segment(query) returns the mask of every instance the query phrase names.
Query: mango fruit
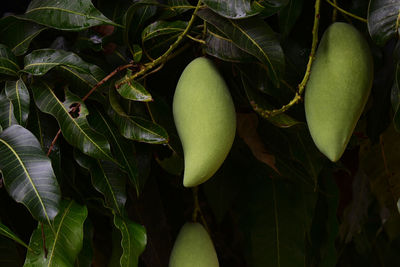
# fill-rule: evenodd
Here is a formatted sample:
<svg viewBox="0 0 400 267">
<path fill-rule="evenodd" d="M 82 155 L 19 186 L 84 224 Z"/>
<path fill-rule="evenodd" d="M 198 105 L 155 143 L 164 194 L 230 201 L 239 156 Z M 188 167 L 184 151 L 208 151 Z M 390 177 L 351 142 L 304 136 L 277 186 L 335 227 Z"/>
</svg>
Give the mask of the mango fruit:
<svg viewBox="0 0 400 267">
<path fill-rule="evenodd" d="M 304 101 L 306 118 L 310 133 L 314 142 L 320 151 L 333 162 L 338 161 L 344 152 L 346 147 L 368 99 L 371 90 L 373 79 L 373 61 L 368 44 L 361 34 L 357 29 L 347 23 L 337 22 L 329 26 L 323 35 L 315 56 L 310 75 L 306 88 Z"/>
<path fill-rule="evenodd" d="M 171 253 L 169 267 L 219 267 L 218 258 L 211 239 L 207 232 L 200 223 L 186 223 L 181 229 L 178 235 Z"/>
<path fill-rule="evenodd" d="M 178 82 L 175 92 L 173 102 L 173 115 L 178 134 L 181 140 L 184 154 L 184 174 L 183 183 L 185 187 L 191 187 L 199 185 L 209 179 L 219 169 L 229 152 L 234 140 L 236 128 L 236 115 L 234 105 L 228 87 L 216 68 L 210 60 L 205 58 L 197 58 L 186 66 Z"/>
</svg>

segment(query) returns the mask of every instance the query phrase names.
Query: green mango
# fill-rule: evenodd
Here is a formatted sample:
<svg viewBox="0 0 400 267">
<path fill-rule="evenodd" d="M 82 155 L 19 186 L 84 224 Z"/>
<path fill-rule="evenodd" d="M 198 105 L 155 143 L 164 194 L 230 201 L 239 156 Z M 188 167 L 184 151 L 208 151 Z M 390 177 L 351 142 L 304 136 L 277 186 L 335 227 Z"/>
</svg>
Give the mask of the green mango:
<svg viewBox="0 0 400 267">
<path fill-rule="evenodd" d="M 315 60 L 312 65 L 311 72 L 306 88 L 304 101 L 306 118 L 310 133 L 318 149 L 327 157 L 334 162 L 340 159 L 346 147 L 368 99 L 371 90 L 373 79 L 373 61 L 368 44 L 356 28 L 346 23 L 336 22 L 327 29 L 323 35 L 315 56 Z"/>
<path fill-rule="evenodd" d="M 236 128 L 236 115 L 234 105 L 230 94 L 226 84 L 216 68 L 211 61 L 205 58 L 197 58 L 190 63 L 184 70 L 178 82 L 174 96 L 173 103 L 173 111 L 174 119 L 178 133 L 182 143 L 184 154 L 184 176 L 183 183 L 185 187 L 191 187 L 199 185 L 209 179 L 219 168 L 222 164 L 230 150 L 234 140 Z"/>
<path fill-rule="evenodd" d="M 169 267 L 219 267 L 218 258 L 211 239 L 207 232 L 200 223 L 186 223 L 182 228 L 179 233 L 172 250 L 170 258 Z"/>
</svg>

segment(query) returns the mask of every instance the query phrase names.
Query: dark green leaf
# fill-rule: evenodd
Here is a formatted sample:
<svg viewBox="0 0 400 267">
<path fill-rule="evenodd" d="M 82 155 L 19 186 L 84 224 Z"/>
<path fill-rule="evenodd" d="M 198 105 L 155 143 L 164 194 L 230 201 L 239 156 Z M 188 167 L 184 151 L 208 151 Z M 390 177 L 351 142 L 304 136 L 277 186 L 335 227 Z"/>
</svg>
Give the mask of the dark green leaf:
<svg viewBox="0 0 400 267">
<path fill-rule="evenodd" d="M 153 144 L 162 144 L 168 142 L 168 135 L 166 131 L 160 126 L 152 122 L 139 117 L 129 116 L 121 116 L 116 113 L 113 109 L 109 108 L 108 110 L 108 114 L 112 119 L 119 129 L 121 135 L 128 139 Z"/>
<path fill-rule="evenodd" d="M 288 35 L 295 24 L 302 11 L 303 4 L 303 0 L 289 0 L 289 3 L 280 11 L 279 16 L 279 25 L 283 36 L 287 36 Z"/>
<path fill-rule="evenodd" d="M 176 21 L 171 21 L 173 22 L 165 21 L 157 21 L 147 26 L 142 32 L 142 41 L 144 42 L 155 37 L 179 32 L 183 32 L 187 26 L 187 22 L 178 20 Z"/>
<path fill-rule="evenodd" d="M 138 82 L 132 80 L 127 83 L 122 84 L 117 90 L 120 95 L 124 98 L 130 100 L 144 102 L 153 101 L 151 94 Z M 126 76 L 130 76 L 130 72 L 128 72 Z"/>
<path fill-rule="evenodd" d="M 64 137 L 70 144 L 76 147 L 86 154 L 98 159 L 105 159 L 114 161 L 111 155 L 110 146 L 106 138 L 101 134 L 93 130 L 89 125 L 87 121 L 88 110 L 82 100 L 67 90 L 65 90 L 65 101 L 61 102 L 57 97 L 49 85 L 43 82 L 39 82 L 32 84 L 31 88 L 33 92 L 35 102 L 41 111 L 50 114 L 56 118 L 59 124 Z M 75 117 L 70 112 L 72 107 L 79 105 L 78 110 L 79 115 Z"/>
<path fill-rule="evenodd" d="M 18 76 L 19 67 L 15 56 L 13 53 L 7 46 L 0 44 L 0 79 L 2 75 L 11 76 Z"/>
<path fill-rule="evenodd" d="M 25 54 L 28 49 L 31 42 L 39 33 L 46 29 L 46 27 L 29 21 L 21 20 L 13 16 L 9 16 L 4 18 L 0 19 L 0 40 L 9 47 L 14 54 L 18 56 Z"/>
<path fill-rule="evenodd" d="M 116 157 L 118 161 L 124 168 L 128 174 L 129 179 L 135 186 L 138 193 L 141 186 L 139 183 L 137 165 L 134 152 L 134 148 L 132 144 L 127 140 L 122 137 L 114 125 L 115 124 L 110 123 L 110 119 L 104 115 L 97 109 L 93 109 L 88 119 L 92 127 L 98 131 L 102 131 L 106 135 L 110 142 L 115 153 Z"/>
<path fill-rule="evenodd" d="M 16 242 L 29 249 L 29 246 L 23 241 L 13 232 L 6 226 L 0 222 L 0 235 L 2 235 L 15 241 Z"/>
<path fill-rule="evenodd" d="M 14 115 L 14 108 L 12 102 L 7 97 L 4 90 L 0 93 L 0 128 L 5 129 L 10 126 L 18 123 Z"/>
<path fill-rule="evenodd" d="M 166 5 L 164 7 L 165 9 L 161 16 L 163 18 L 169 18 L 180 15 L 186 11 L 191 8 L 195 8 L 186 0 L 168 0 Z"/>
<path fill-rule="evenodd" d="M 120 26 L 107 18 L 93 6 L 90 0 L 61 1 L 53 0 L 33 0 L 29 5 L 25 14 L 21 17 L 46 26 L 62 30 L 68 30 L 77 31 L 98 25 L 109 24 L 116 26 Z"/>
<path fill-rule="evenodd" d="M 80 152 L 76 151 L 75 158 L 78 163 L 81 167 L 85 168 L 91 173 L 92 183 L 96 190 L 103 194 L 105 198 L 105 202 L 108 208 L 112 209 L 114 213 L 121 215 L 122 213 L 127 199 L 125 186 L 126 180 L 124 174 L 120 171 L 116 165 L 111 162 L 105 161 L 96 160 L 89 157 Z"/>
<path fill-rule="evenodd" d="M 208 29 L 208 34 L 206 40 L 206 53 L 210 55 L 218 58 L 225 61 L 236 62 L 250 62 L 254 60 L 254 57 L 237 47 L 232 41 L 217 30 L 209 26 Z"/>
<path fill-rule="evenodd" d="M 38 141 L 33 134 L 24 128 L 18 125 L 13 125 L 0 133 L 0 169 L 3 173 L 4 183 L 7 190 L 14 200 L 25 205 L 37 220 L 51 224 L 52 219 L 57 215 L 61 193 L 55 176 L 52 168 L 50 159 L 44 154 Z"/>
<path fill-rule="evenodd" d="M 290 0 L 259 0 L 254 2 L 253 1 L 253 6 L 255 6 L 258 8 L 262 7 L 261 12 L 262 15 L 267 17 L 275 14 L 281 10 L 287 5 Z"/>
<path fill-rule="evenodd" d="M 129 48 L 133 57 L 135 53 L 132 45 L 131 44 L 139 41 L 138 35 L 143 27 L 145 22 L 149 19 L 155 15 L 157 8 L 158 2 L 153 0 L 145 0 L 143 1 L 139 1 L 132 4 L 126 12 L 124 18 L 124 24 L 125 28 L 124 33 L 124 42 Z"/>
<path fill-rule="evenodd" d="M 280 79 L 283 73 L 284 67 L 284 55 L 276 35 L 268 25 L 262 19 L 254 18 L 243 20 L 236 20 L 236 21 L 223 18 L 214 13 L 208 9 L 202 9 L 197 13 L 200 17 L 216 27 L 219 31 L 223 33 L 237 46 L 248 53 L 254 56 L 267 66 L 269 76 L 276 86 L 279 87 Z"/>
<path fill-rule="evenodd" d="M 93 240 L 93 226 L 90 220 L 86 219 L 84 225 L 84 229 L 83 242 L 82 249 L 79 254 L 77 260 L 76 258 L 75 266 L 78 267 L 90 267 L 92 266 L 93 258 L 93 244 L 92 246 Z"/>
<path fill-rule="evenodd" d="M 114 225 L 121 231 L 122 237 L 121 244 L 123 251 L 120 261 L 121 266 L 137 267 L 140 254 L 144 251 L 147 243 L 147 239 L 146 232 L 144 227 L 133 222 L 128 219 L 120 217 L 116 214 L 114 217 Z"/>
<path fill-rule="evenodd" d="M 28 252 L 24 266 L 27 267 L 41 266 L 54 267 L 69 267 L 74 266 L 75 261 L 82 247 L 83 239 L 83 228 L 87 215 L 87 208 L 78 204 L 72 200 L 63 200 L 61 203 L 60 214 L 54 219 L 54 230 L 46 225 L 43 226 L 46 239 L 46 244 L 48 252 L 46 259 L 43 247 L 41 225 L 39 224 L 37 229 L 32 234 L 30 242 L 30 247 L 35 251 L 31 252 Z"/>
<path fill-rule="evenodd" d="M 25 84 L 22 79 L 15 81 L 7 81 L 5 85 L 5 93 L 8 99 L 12 102 L 14 109 L 14 113 L 15 117 L 20 125 L 26 125 L 27 119 L 28 119 L 30 100 L 29 92 Z"/>
<path fill-rule="evenodd" d="M 263 116 L 266 115 L 264 110 L 272 110 L 273 106 L 267 100 L 265 95 L 258 91 L 254 89 L 247 77 L 242 73 L 242 83 L 248 99 L 251 105 L 256 112 Z M 266 118 L 276 126 L 284 128 L 293 126 L 301 123 L 288 115 L 284 113 L 271 117 Z"/>
<path fill-rule="evenodd" d="M 232 0 L 228 1 L 224 0 L 203 0 L 204 3 L 211 9 L 218 14 L 227 18 L 238 19 L 249 17 L 258 14 L 262 9 L 262 7 L 258 5 L 253 5 L 252 2 L 256 2 L 258 1 L 242 0 Z"/>
<path fill-rule="evenodd" d="M 39 49 L 41 50 L 36 50 L 29 54 L 25 56 L 24 61 L 25 68 L 21 71 L 35 75 L 41 76 L 45 74 L 53 68 L 57 66 L 64 66 L 82 74 L 91 74 L 94 65 L 84 62 L 80 57 L 73 53 L 62 50 L 48 49 Z"/>
<path fill-rule="evenodd" d="M 397 34 L 399 37 L 399 23 L 400 1 L 394 0 L 371 0 L 369 4 L 368 17 L 368 29 L 371 36 L 375 43 L 382 46 L 391 38 Z"/>
</svg>

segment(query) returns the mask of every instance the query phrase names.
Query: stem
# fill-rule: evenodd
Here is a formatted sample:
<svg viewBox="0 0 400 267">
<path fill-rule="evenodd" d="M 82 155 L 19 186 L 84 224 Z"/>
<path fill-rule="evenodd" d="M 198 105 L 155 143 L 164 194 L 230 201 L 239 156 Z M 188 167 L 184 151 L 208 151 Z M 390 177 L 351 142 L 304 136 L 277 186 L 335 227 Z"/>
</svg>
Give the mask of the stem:
<svg viewBox="0 0 400 267">
<path fill-rule="evenodd" d="M 332 22 L 335 22 L 337 17 L 337 10 L 335 7 L 332 12 Z M 337 4 L 337 0 L 333 0 L 333 2 L 336 6 Z"/>
<path fill-rule="evenodd" d="M 44 253 L 45 258 L 47 258 L 48 250 L 47 252 L 46 244 L 46 240 L 45 236 L 43 223 L 39 223 L 41 224 L 41 227 L 42 241 Z"/>
<path fill-rule="evenodd" d="M 193 194 L 194 204 L 194 208 L 193 212 L 192 217 L 193 222 L 197 222 L 197 217 L 199 212 L 200 214 L 200 208 L 198 200 L 198 188 L 197 186 L 193 188 Z"/>
<path fill-rule="evenodd" d="M 365 23 L 367 23 L 367 19 L 365 19 L 349 12 L 343 9 L 336 5 L 336 0 L 335 2 L 334 0 L 335 3 L 331 2 L 330 0 L 326 0 L 326 2 L 327 2 L 336 9 L 344 14 L 345 14 L 356 19 Z"/>
<path fill-rule="evenodd" d="M 100 86 L 106 82 L 112 77 L 119 72 L 127 68 L 137 66 L 133 64 L 128 64 L 126 65 L 120 66 L 118 67 L 112 72 L 105 77 L 92 88 L 82 99 L 82 101 L 84 101 Z M 47 153 L 47 155 L 48 157 L 51 153 L 53 148 L 61 133 L 61 129 L 59 129 L 52 142 Z M 70 112 L 75 112 L 80 106 L 80 104 L 79 104 L 72 108 Z"/>
<path fill-rule="evenodd" d="M 318 33 L 320 14 L 320 4 L 321 0 L 315 0 L 315 10 L 314 23 L 312 31 L 312 46 L 305 74 L 302 81 L 298 86 L 298 92 L 296 92 L 294 97 L 288 104 L 284 105 L 279 109 L 265 110 L 261 108 L 254 102 L 250 103 L 253 109 L 263 117 L 268 119 L 269 118 L 283 113 L 290 109 L 292 106 L 296 104 L 301 100 L 301 96 L 304 91 L 307 82 L 309 78 L 311 72 L 311 68 L 314 58 L 317 46 L 318 40 Z"/>
<path fill-rule="evenodd" d="M 179 35 L 177 39 L 169 48 L 165 53 L 156 59 L 151 62 L 146 64 L 142 69 L 134 74 L 130 77 L 126 78 L 120 82 L 115 85 L 117 89 L 118 88 L 123 84 L 128 82 L 144 74 L 149 70 L 156 66 L 165 62 L 168 57 L 178 46 L 184 39 L 184 38 L 189 32 L 194 22 L 196 15 L 196 14 L 199 9 L 201 5 L 201 0 L 199 0 L 194 11 L 193 12 L 190 20 L 189 21 L 187 26 L 183 32 Z"/>
<path fill-rule="evenodd" d="M 194 41 L 198 42 L 202 44 L 206 44 L 206 42 L 204 40 L 196 38 L 197 37 L 193 37 L 189 35 L 187 35 L 188 38 Z"/>
</svg>

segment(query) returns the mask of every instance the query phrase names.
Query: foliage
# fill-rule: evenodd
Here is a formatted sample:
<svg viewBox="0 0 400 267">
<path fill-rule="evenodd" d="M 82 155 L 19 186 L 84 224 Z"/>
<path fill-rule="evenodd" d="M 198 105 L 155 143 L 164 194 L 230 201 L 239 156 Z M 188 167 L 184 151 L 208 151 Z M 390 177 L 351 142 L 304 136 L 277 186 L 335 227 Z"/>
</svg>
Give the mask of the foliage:
<svg viewBox="0 0 400 267">
<path fill-rule="evenodd" d="M 296 0 L 83 0 L 68 1 L 47 0 L 7 1 L 8 9 L 0 15 L 0 248 L 0 266 L 167 266 L 173 243 L 182 225 L 191 220 L 199 221 L 211 235 L 221 266 L 397 266 L 399 261 L 400 235 L 400 181 L 399 177 L 400 85 L 399 0 L 306 1 Z M 338 163 L 331 163 L 316 148 L 307 129 L 302 98 L 319 38 L 332 21 L 342 21 L 353 24 L 368 41 L 374 58 L 374 81 L 370 98 L 344 155 Z M 237 134 L 229 155 L 220 169 L 209 181 L 192 190 L 182 187 L 183 154 L 172 116 L 172 99 L 179 76 L 190 60 L 205 55 L 213 61 L 226 81 L 234 100 L 237 116 Z"/>
</svg>

